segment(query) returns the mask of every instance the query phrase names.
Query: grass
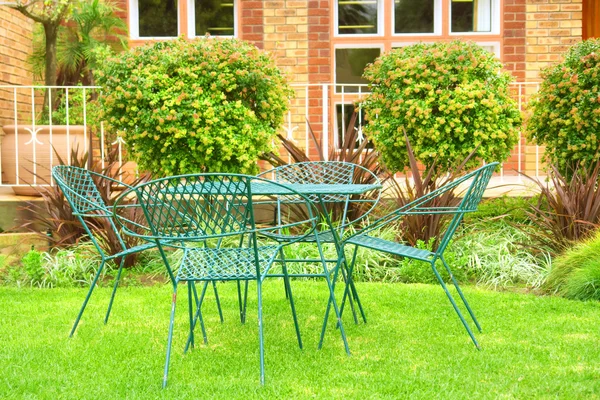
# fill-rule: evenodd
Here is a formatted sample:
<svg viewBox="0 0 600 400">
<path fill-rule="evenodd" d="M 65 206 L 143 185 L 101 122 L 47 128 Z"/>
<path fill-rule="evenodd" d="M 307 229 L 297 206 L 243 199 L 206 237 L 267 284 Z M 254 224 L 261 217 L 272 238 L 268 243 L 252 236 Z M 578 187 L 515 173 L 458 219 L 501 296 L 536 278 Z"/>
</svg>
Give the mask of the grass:
<svg viewBox="0 0 600 400">
<path fill-rule="evenodd" d="M 596 302 L 576 302 L 560 298 L 491 291 L 469 287 L 465 291 L 485 330 L 477 335 L 483 350 L 475 349 L 439 286 L 371 283 L 357 284 L 369 317 L 368 324 L 354 325 L 346 314 L 345 324 L 353 356 L 346 356 L 338 333 L 331 322 L 322 351 L 316 350 L 325 299 L 324 282 L 305 281 L 293 282 L 305 348 L 299 351 L 281 281 L 267 281 L 264 295 L 264 317 L 266 348 L 266 386 L 259 385 L 258 349 L 255 296 L 251 296 L 249 323 L 239 324 L 233 283 L 219 285 L 226 321 L 220 325 L 212 295 L 207 301 L 205 311 L 208 327 L 209 345 L 197 344 L 196 349 L 184 356 L 182 351 L 186 336 L 187 316 L 185 289 L 181 288 L 168 387 L 162 391 L 161 386 L 171 296 L 169 285 L 120 288 L 109 325 L 101 324 L 110 291 L 102 287 L 94 295 L 75 336 L 69 340 L 68 333 L 86 289 L 45 289 L 0 287 L 1 338 L 0 355 L 0 398 L 159 399 L 182 398 L 375 398 L 447 399 L 546 398 L 590 399 L 600 397 L 600 332 L 598 328 L 600 304 Z"/>
</svg>

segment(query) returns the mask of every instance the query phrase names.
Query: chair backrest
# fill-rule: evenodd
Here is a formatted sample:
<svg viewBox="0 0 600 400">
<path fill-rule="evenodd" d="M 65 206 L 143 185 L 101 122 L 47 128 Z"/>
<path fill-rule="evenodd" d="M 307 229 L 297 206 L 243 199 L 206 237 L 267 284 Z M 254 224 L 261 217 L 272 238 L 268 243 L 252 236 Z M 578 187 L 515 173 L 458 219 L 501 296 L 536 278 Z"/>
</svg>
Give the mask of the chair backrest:
<svg viewBox="0 0 600 400">
<path fill-rule="evenodd" d="M 158 179 L 141 184 L 122 193 L 115 202 L 115 207 L 138 207 L 142 209 L 145 219 L 144 223 L 129 221 L 119 216 L 119 222 L 128 234 L 143 237 L 149 240 L 163 240 L 176 246 L 178 242 L 193 241 L 202 241 L 230 236 L 251 235 L 264 229 L 272 230 L 297 227 L 303 224 L 312 225 L 315 221 L 315 211 L 308 198 L 286 188 L 285 186 L 252 176 L 237 174 L 204 173 L 177 176 Z M 257 227 L 255 220 L 255 194 L 252 190 L 262 184 L 271 185 L 279 196 L 301 198 L 308 211 L 308 217 L 303 221 L 292 221 L 283 226 L 265 228 Z M 133 195 L 138 199 L 136 204 L 128 203 Z M 136 232 L 130 227 L 135 226 Z M 264 199 L 259 202 L 264 205 Z M 262 198 L 266 193 L 261 193 Z"/>
<path fill-rule="evenodd" d="M 107 216 L 111 215 L 111 211 L 107 206 L 102 197 L 93 179 L 91 171 L 78 167 L 63 165 L 53 167 L 52 174 L 54 181 L 58 184 L 70 205 L 74 215 L 82 216 L 101 213 Z"/>
<path fill-rule="evenodd" d="M 464 192 L 464 195 L 458 206 L 454 215 L 448 226 L 436 251 L 437 254 L 441 255 L 451 241 L 452 237 L 463 218 L 465 213 L 477 211 L 478 206 L 488 185 L 494 171 L 499 164 L 495 162 L 479 168 L 452 182 L 448 185 L 455 189 L 463 184 L 470 181 L 469 185 Z"/>
<path fill-rule="evenodd" d="M 117 184 L 127 186 L 120 182 L 98 173 L 79 167 L 63 165 L 53 167 L 52 172 L 53 179 L 60 188 L 71 208 L 73 214 L 77 217 L 91 240 L 99 252 L 104 256 L 105 253 L 95 237 L 93 228 L 90 224 L 90 219 L 104 219 L 106 223 L 103 225 L 103 229 L 109 229 L 118 241 L 122 249 L 114 251 L 126 250 L 127 247 L 113 220 L 112 207 L 108 206 L 104 200 L 94 180 L 94 179 L 105 179 Z"/>
<path fill-rule="evenodd" d="M 380 179 L 372 172 L 362 166 L 352 163 L 340 161 L 308 161 L 284 165 L 262 173 L 257 176 L 268 178 L 280 183 L 303 184 L 345 184 L 360 183 L 381 184 Z M 378 190 L 361 195 L 348 195 L 334 194 L 321 196 L 328 209 L 325 211 L 330 213 L 336 222 L 341 222 L 341 228 L 366 217 L 376 207 L 381 195 L 381 189 Z M 320 200 L 314 195 L 309 195 L 310 200 L 316 203 Z"/>
</svg>

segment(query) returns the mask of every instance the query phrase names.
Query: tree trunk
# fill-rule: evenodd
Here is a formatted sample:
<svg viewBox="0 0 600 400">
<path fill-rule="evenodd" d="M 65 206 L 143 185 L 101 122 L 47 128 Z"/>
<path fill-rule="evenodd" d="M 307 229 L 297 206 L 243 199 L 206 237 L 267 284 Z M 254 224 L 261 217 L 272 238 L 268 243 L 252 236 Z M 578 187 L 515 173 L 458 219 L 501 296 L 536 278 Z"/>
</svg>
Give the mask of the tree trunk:
<svg viewBox="0 0 600 400">
<path fill-rule="evenodd" d="M 45 36 L 46 55 L 45 60 L 45 86 L 55 86 L 57 81 L 57 48 L 58 26 L 55 22 L 50 21 L 43 23 Z M 47 89 L 44 95 L 43 112 L 51 113 L 52 106 L 49 102 L 50 92 L 52 95 L 53 102 L 56 98 L 56 89 Z"/>
</svg>

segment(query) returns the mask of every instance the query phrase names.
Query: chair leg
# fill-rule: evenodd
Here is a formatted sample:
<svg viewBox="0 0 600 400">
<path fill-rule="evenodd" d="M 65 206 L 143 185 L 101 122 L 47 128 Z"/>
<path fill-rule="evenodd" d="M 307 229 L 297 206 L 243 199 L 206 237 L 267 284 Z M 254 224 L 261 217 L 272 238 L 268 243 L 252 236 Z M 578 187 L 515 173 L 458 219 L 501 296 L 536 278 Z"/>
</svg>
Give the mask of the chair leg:
<svg viewBox="0 0 600 400">
<path fill-rule="evenodd" d="M 194 285 L 193 281 L 187 281 L 188 291 L 188 309 L 190 328 L 188 342 L 193 349 L 194 347 L 194 322 L 195 322 L 193 309 L 192 305 L 192 301 L 193 293 L 192 286 Z M 184 351 L 184 353 L 187 349 L 187 342 Z"/>
<path fill-rule="evenodd" d="M 478 350 L 481 349 L 473 333 L 459 309 L 455 301 L 450 293 L 447 288 L 444 282 L 439 273 L 435 267 L 435 261 L 431 263 L 432 269 L 438 281 L 444 290 L 454 309 L 466 330 L 471 338 L 471 339 Z"/>
<path fill-rule="evenodd" d="M 121 259 L 115 282 L 113 288 L 106 315 L 104 321 L 105 324 L 107 324 L 111 311 L 113 303 L 119 283 L 120 283 L 120 279 L 123 267 L 125 260 L 126 256 L 122 256 Z"/>
<path fill-rule="evenodd" d="M 167 384 L 169 364 L 170 360 L 173 333 L 175 312 L 176 307 L 177 289 L 177 282 L 174 282 L 174 288 L 172 298 L 172 303 L 170 319 L 169 328 L 167 348 L 166 356 L 166 360 L 164 370 L 162 387 L 165 388 Z"/>
<path fill-rule="evenodd" d="M 105 260 L 103 259 L 93 280 L 87 295 L 77 316 L 73 326 L 69 335 L 69 337 L 72 337 L 76 329 L 89 300 L 96 284 L 105 264 Z"/>
<path fill-rule="evenodd" d="M 212 283 L 216 301 L 217 306 L 220 319 L 220 322 L 223 323 L 224 321 L 223 315 L 217 288 L 216 283 L 214 280 Z"/>
<path fill-rule="evenodd" d="M 263 386 L 265 382 L 264 357 L 264 341 L 263 332 L 262 309 L 262 287 L 260 277 L 257 281 L 258 310 L 258 319 L 259 341 L 259 347 L 260 369 L 260 382 Z"/>
<path fill-rule="evenodd" d="M 242 324 L 244 324 L 246 320 L 247 303 L 248 289 L 249 281 L 247 280 L 245 281 L 244 282 L 244 294 L 243 301 L 242 320 Z"/>
<path fill-rule="evenodd" d="M 303 346 L 299 327 L 293 297 L 292 291 L 290 283 L 290 277 L 289 279 L 286 263 L 284 257 L 283 251 L 281 249 L 280 252 L 282 259 L 282 267 L 284 278 L 284 284 L 286 295 L 289 299 L 291 309 L 295 328 L 298 342 L 300 349 L 303 349 Z"/>
<path fill-rule="evenodd" d="M 351 262 L 348 266 L 346 259 L 344 254 L 343 262 L 342 271 L 346 284 L 342 301 L 340 308 L 340 315 L 343 316 L 344 305 L 347 296 L 352 307 L 352 298 L 355 299 L 360 312 L 364 323 L 367 323 L 366 315 L 363 308 L 354 283 L 352 278 L 353 274 L 353 270 L 355 263 L 357 254 L 358 246 L 355 246 Z M 354 317 L 355 323 L 358 324 L 358 320 L 355 313 L 353 308 Z"/>
<path fill-rule="evenodd" d="M 196 304 L 197 309 L 191 325 L 191 330 L 187 341 L 184 350 L 186 354 L 191 344 L 193 348 L 192 335 L 198 320 L 200 322 L 201 330 L 202 331 L 204 344 L 208 344 L 206 331 L 201 310 L 201 306 L 208 286 L 208 282 L 205 282 L 202 292 L 199 299 L 195 285 L 192 280 L 192 289 Z"/>
<path fill-rule="evenodd" d="M 482 331 L 481 327 L 464 295 L 457 282 L 447 263 L 443 257 L 440 257 L 453 283 L 453 284 L 462 300 L 477 328 L 480 333 Z"/>
<path fill-rule="evenodd" d="M 329 314 L 331 305 L 333 305 L 334 311 L 336 315 L 337 321 L 337 328 L 338 326 L 340 331 L 346 352 L 349 356 L 351 354 L 350 352 L 342 322 L 340 311 L 337 304 L 334 293 L 334 287 L 337 277 L 341 261 L 342 260 L 338 260 L 335 271 L 333 281 L 333 285 L 328 272 L 326 266 L 324 266 L 325 270 L 325 276 L 326 282 L 328 286 L 330 294 L 324 318 L 318 349 L 322 348 L 323 341 Z"/>
</svg>

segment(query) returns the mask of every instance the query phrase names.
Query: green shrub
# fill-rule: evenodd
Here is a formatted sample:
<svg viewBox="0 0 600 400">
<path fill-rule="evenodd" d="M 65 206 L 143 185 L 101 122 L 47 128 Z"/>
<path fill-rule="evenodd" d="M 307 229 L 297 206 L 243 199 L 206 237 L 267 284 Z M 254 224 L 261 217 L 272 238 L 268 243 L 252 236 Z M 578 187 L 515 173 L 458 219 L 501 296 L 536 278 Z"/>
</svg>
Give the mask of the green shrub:
<svg viewBox="0 0 600 400">
<path fill-rule="evenodd" d="M 530 103 L 532 114 L 527 124 L 527 135 L 536 143 L 546 145 L 545 157 L 559 168 L 562 173 L 572 170 L 578 162 L 588 163 L 591 161 L 600 159 L 599 147 L 600 139 L 600 74 L 600 39 L 590 39 L 570 47 L 563 62 L 542 71 L 543 81 L 539 91 Z"/>
<path fill-rule="evenodd" d="M 102 101 L 105 119 L 111 127 L 123 137 L 141 169 L 164 175 L 198 172 L 227 172 L 254 173 L 258 171 L 257 160 L 260 154 L 274 150 L 273 141 L 282 122 L 292 92 L 272 58 L 249 43 L 234 39 L 215 40 L 203 38 L 195 41 L 179 40 L 159 42 L 122 53 L 106 61 L 102 70 L 97 75 L 97 81 L 105 91 Z"/>
<path fill-rule="evenodd" d="M 555 259 L 547 281 L 545 287 L 549 290 L 556 292 L 568 298 L 583 300 L 600 300 L 600 232 L 597 232 L 595 236 L 585 241 L 580 243 L 569 249 Z"/>
<path fill-rule="evenodd" d="M 22 259 L 22 263 L 28 278 L 32 285 L 36 285 L 43 281 L 44 274 L 44 269 L 42 265 L 42 261 L 43 253 L 39 251 L 31 249 Z"/>
<path fill-rule="evenodd" d="M 444 171 L 457 165 L 476 149 L 474 156 L 466 166 L 472 167 L 484 160 L 488 162 L 504 160 L 517 142 L 517 131 L 521 122 L 520 112 L 509 94 L 510 74 L 501 71 L 502 65 L 492 54 L 473 43 L 454 41 L 449 43 L 422 43 L 395 49 L 379 58 L 365 70 L 364 77 L 369 80 L 372 92 L 362 105 L 369 121 L 364 130 L 381 154 L 383 163 L 392 171 L 402 171 L 409 163 L 404 135 L 405 129 L 418 160 L 428 167 L 435 163 L 436 171 Z"/>
</svg>

